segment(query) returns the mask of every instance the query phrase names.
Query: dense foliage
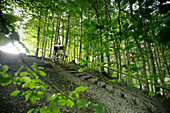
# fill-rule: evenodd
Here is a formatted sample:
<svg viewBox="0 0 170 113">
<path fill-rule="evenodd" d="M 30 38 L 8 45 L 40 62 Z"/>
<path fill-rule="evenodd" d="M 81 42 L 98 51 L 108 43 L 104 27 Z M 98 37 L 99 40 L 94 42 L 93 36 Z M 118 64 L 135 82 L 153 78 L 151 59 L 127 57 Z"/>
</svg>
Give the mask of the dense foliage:
<svg viewBox="0 0 170 113">
<path fill-rule="evenodd" d="M 20 41 L 23 45 L 25 44 L 32 54 L 38 56 L 47 57 L 52 56 L 53 52 L 52 53 L 54 42 L 61 44 L 65 44 L 67 48 L 65 53 L 69 55 L 68 60 L 70 61 L 74 60 L 78 63 L 86 65 L 86 68 L 95 68 L 101 71 L 101 73 L 106 72 L 109 77 L 113 79 L 114 82 L 122 82 L 148 92 L 152 97 L 156 94 L 166 95 L 170 89 L 170 80 L 169 57 L 170 53 L 169 49 L 170 43 L 169 33 L 170 29 L 170 13 L 169 9 L 170 7 L 169 0 L 7 0 L 9 1 L 4 0 L 0 2 L 1 8 L 0 12 L 1 20 L 0 27 L 1 25 L 0 38 L 0 45 L 5 44 L 9 42 L 9 38 Z M 18 31 L 23 30 L 23 35 L 19 38 L 17 32 Z M 14 12 L 18 12 L 17 16 Z"/>
</svg>

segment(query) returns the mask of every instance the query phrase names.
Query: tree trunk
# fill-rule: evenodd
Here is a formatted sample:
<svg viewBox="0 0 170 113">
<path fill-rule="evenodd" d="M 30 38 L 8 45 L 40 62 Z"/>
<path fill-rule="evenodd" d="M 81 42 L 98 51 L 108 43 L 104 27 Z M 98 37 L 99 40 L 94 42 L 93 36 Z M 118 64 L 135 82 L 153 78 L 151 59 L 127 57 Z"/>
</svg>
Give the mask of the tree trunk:
<svg viewBox="0 0 170 113">
<path fill-rule="evenodd" d="M 96 13 L 97 20 L 97 24 L 99 24 L 99 18 L 98 5 L 98 1 L 96 0 L 94 5 L 93 6 Z M 104 55 L 101 51 L 101 58 L 100 56 L 101 63 L 104 63 Z M 102 40 L 103 40 L 101 36 L 100 38 L 100 46 L 104 45 L 101 43 L 103 43 Z M 105 67 L 101 66 L 100 71 L 103 72 L 104 72 L 104 68 Z M 100 32 L 99 30 L 100 34 L 101 35 L 102 33 L 100 28 Z"/>
<path fill-rule="evenodd" d="M 148 47 L 150 48 L 149 52 L 151 65 L 152 70 L 152 74 L 156 75 L 156 67 L 155 66 L 153 54 L 150 44 L 148 42 Z M 155 88 L 155 92 L 161 91 L 160 90 L 158 86 L 157 88 L 158 81 L 157 77 L 156 79 L 155 77 L 155 85 L 156 83 Z"/>
<path fill-rule="evenodd" d="M 44 58 L 46 54 L 48 39 L 49 35 L 49 18 L 48 20 L 47 31 L 45 41 L 45 45 L 44 54 Z"/>
<path fill-rule="evenodd" d="M 148 78 L 146 70 L 146 65 L 145 61 L 144 54 L 142 51 L 142 49 L 138 41 L 135 39 L 136 45 L 137 43 L 137 47 L 138 49 L 140 54 L 141 54 L 142 61 L 141 65 L 142 63 L 142 73 L 143 73 L 146 80 L 148 83 Z M 147 91 L 149 91 L 149 84 L 147 83 L 145 83 L 145 86 L 144 86 Z"/>
<path fill-rule="evenodd" d="M 42 41 L 42 62 L 44 57 L 43 55 L 44 49 L 44 43 L 46 35 L 46 28 L 45 30 L 46 27 L 47 15 L 45 16 L 44 29 L 44 37 Z"/>
<path fill-rule="evenodd" d="M 37 36 L 37 46 L 36 53 L 36 57 L 38 57 L 39 48 L 40 36 L 40 25 L 41 19 L 41 15 L 39 15 L 39 23 Z"/>
<path fill-rule="evenodd" d="M 88 1 L 88 22 L 90 22 L 90 5 Z M 89 56 L 87 56 L 86 58 L 87 62 L 89 60 Z M 89 51 L 86 50 L 86 53 L 89 53 Z M 86 63 L 86 66 L 88 66 L 88 63 Z M 86 44 L 88 42 L 87 40 Z M 88 46 L 89 48 L 90 48 L 90 46 Z M 91 49 L 89 49 L 87 49 L 89 50 Z"/>
<path fill-rule="evenodd" d="M 105 9 L 105 16 L 107 20 L 111 20 L 111 19 L 107 5 L 106 0 L 102 0 L 104 1 Z M 110 58 L 109 45 L 108 48 L 106 55 L 107 57 L 107 63 L 109 64 L 110 62 Z M 110 75 L 110 68 L 108 64 L 108 68 L 107 66 L 108 70 L 108 75 Z M 106 37 L 106 41 L 108 41 L 108 37 Z"/>
<path fill-rule="evenodd" d="M 160 72 L 162 72 L 161 67 L 161 65 L 159 53 L 157 45 L 155 43 L 154 51 L 155 49 L 154 53 L 155 53 L 156 62 L 158 70 L 160 77 L 162 87 L 163 86 L 165 85 L 165 78 L 163 74 Z M 165 92 L 163 88 L 162 91 L 164 96 L 166 94 L 163 92 Z"/>
<path fill-rule="evenodd" d="M 52 31 L 52 35 L 50 47 L 50 56 L 49 54 L 50 58 L 52 54 L 52 48 L 54 36 L 54 19 L 52 19 L 53 26 Z"/>
<path fill-rule="evenodd" d="M 82 30 L 83 24 L 82 26 L 83 16 L 83 12 L 81 15 L 81 27 L 80 36 L 81 34 L 80 39 L 80 43 L 79 56 L 79 62 L 80 64 L 80 60 L 82 55 L 81 56 L 82 52 L 81 53 L 82 49 Z"/>
<path fill-rule="evenodd" d="M 74 40 L 74 62 L 76 59 L 75 60 L 76 55 L 76 39 L 75 38 L 77 37 L 74 37 L 73 42 Z M 74 25 L 73 27 L 73 32 L 75 32 Z"/>
<path fill-rule="evenodd" d="M 169 75 L 170 78 L 170 71 L 169 67 L 165 53 L 165 49 L 164 51 L 165 47 L 165 46 L 162 45 L 162 53 L 164 61 L 165 66 L 166 64 L 167 71 Z"/>
<path fill-rule="evenodd" d="M 61 19 L 61 15 L 60 14 L 58 21 L 57 19 L 56 32 L 57 35 L 55 37 L 55 43 L 59 44 L 57 43 L 59 43 L 60 35 L 60 23 L 59 19 Z"/>
<path fill-rule="evenodd" d="M 129 53 L 129 49 L 127 49 L 125 50 L 126 54 L 126 64 L 128 68 L 130 65 L 130 60 L 129 62 L 130 58 Z M 133 79 L 128 77 L 126 81 L 126 83 L 132 83 L 133 81 L 131 80 Z M 128 39 L 126 40 L 125 41 L 125 48 L 129 43 L 129 39 Z M 128 72 L 128 74 L 129 74 L 129 73 Z"/>
<path fill-rule="evenodd" d="M 68 24 L 67 29 L 66 38 L 65 45 L 67 49 L 68 37 L 69 33 L 69 29 L 70 17 L 70 13 L 68 16 Z"/>
<path fill-rule="evenodd" d="M 122 73 L 121 62 L 120 49 L 121 39 L 122 35 L 121 26 L 121 22 L 120 18 L 121 12 L 120 2 L 121 1 L 117 0 L 119 10 L 118 17 L 119 30 L 120 40 L 119 44 L 117 44 L 118 53 L 119 65 L 119 79 L 123 78 L 122 77 Z"/>
<path fill-rule="evenodd" d="M 59 44 L 58 42 L 59 45 L 64 44 L 64 42 L 65 34 L 64 36 L 65 32 L 64 34 L 65 28 L 65 22 L 63 20 L 62 25 L 62 35 L 61 33 L 62 38 L 61 40 L 59 36 Z"/>
<path fill-rule="evenodd" d="M 116 58 L 117 70 L 119 69 L 119 66 L 117 53 L 115 43 L 115 41 L 113 39 L 113 44 L 115 57 Z M 117 71 L 117 79 L 119 79 L 119 71 Z M 114 33 L 114 38 L 116 37 Z"/>
</svg>

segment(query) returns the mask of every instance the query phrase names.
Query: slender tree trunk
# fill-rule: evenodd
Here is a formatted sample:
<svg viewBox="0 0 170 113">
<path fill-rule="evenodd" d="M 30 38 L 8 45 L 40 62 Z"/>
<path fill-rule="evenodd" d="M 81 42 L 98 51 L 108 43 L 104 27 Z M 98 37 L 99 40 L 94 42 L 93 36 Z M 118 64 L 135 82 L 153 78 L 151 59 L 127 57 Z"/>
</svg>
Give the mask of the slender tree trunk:
<svg viewBox="0 0 170 113">
<path fill-rule="evenodd" d="M 117 65 L 117 70 L 119 69 L 119 66 L 117 53 L 115 43 L 114 39 L 113 41 L 113 46 L 115 50 L 114 51 L 115 56 Z M 118 80 L 119 78 L 119 71 L 117 71 L 117 78 Z M 114 37 L 117 37 L 115 35 L 114 33 Z"/>
<path fill-rule="evenodd" d="M 55 43 L 59 44 L 57 43 L 59 43 L 60 35 L 60 23 L 59 19 L 61 19 L 61 15 L 60 15 L 58 20 L 57 21 L 56 30 Z"/>
<path fill-rule="evenodd" d="M 76 45 L 77 49 L 77 51 L 76 54 L 77 52 L 76 57 L 78 58 L 79 48 L 79 44 L 78 37 L 76 41 L 77 41 L 77 47 Z M 78 63 L 78 59 L 77 60 Z"/>
<path fill-rule="evenodd" d="M 111 20 L 111 19 L 107 5 L 106 0 L 102 0 L 104 1 L 105 9 L 105 17 L 107 20 Z M 110 58 L 109 45 L 108 48 L 106 55 L 107 57 L 107 63 L 110 63 Z M 109 64 L 107 68 L 108 68 L 108 75 L 110 75 L 110 69 Z M 106 37 L 106 41 L 108 41 L 108 37 Z"/>
<path fill-rule="evenodd" d="M 142 63 L 142 73 L 143 73 L 145 77 L 147 82 L 148 82 L 148 78 L 146 70 L 146 65 L 145 61 L 144 54 L 142 51 L 142 49 L 138 41 L 135 39 L 136 45 L 137 43 L 137 47 L 138 49 L 140 54 L 141 54 L 142 61 L 141 65 Z M 147 91 L 149 91 L 149 84 L 147 83 L 146 82 L 145 86 L 144 86 Z"/>
<path fill-rule="evenodd" d="M 68 23 L 66 36 L 65 46 L 67 47 L 68 40 L 69 30 L 70 25 L 69 27 L 70 19 L 70 13 L 68 16 Z"/>
<path fill-rule="evenodd" d="M 42 62 L 44 57 L 43 55 L 44 49 L 44 45 L 46 34 L 46 28 L 45 30 L 46 27 L 47 15 L 45 16 L 44 29 L 44 37 L 42 41 Z"/>
<path fill-rule="evenodd" d="M 36 57 L 38 57 L 39 48 L 40 38 L 40 25 L 41 19 L 41 15 L 39 15 L 39 23 L 37 36 L 37 46 L 36 53 Z"/>
<path fill-rule="evenodd" d="M 49 35 L 49 18 L 48 20 L 47 31 L 45 41 L 45 45 L 44 54 L 44 58 L 46 54 L 48 39 Z"/>
<path fill-rule="evenodd" d="M 52 48 L 54 36 L 54 19 L 52 19 L 53 26 L 52 31 L 52 35 L 50 47 L 50 56 L 49 54 L 50 58 L 52 54 Z"/>
<path fill-rule="evenodd" d="M 82 26 L 83 16 L 83 12 L 81 15 L 81 29 L 80 36 L 81 34 L 80 39 L 80 43 L 79 56 L 79 62 L 80 64 L 80 60 L 82 55 L 81 56 L 82 52 L 81 53 L 82 49 L 82 30 L 83 24 Z"/>
<path fill-rule="evenodd" d="M 106 0 L 102 0 L 104 1 L 105 9 L 105 15 L 107 19 L 111 20 L 110 14 L 107 6 Z"/>
<path fill-rule="evenodd" d="M 90 5 L 88 1 L 88 22 L 90 22 Z M 86 58 L 87 62 L 89 60 L 89 56 L 87 56 Z M 86 53 L 88 53 L 90 52 L 86 50 Z M 88 66 L 88 63 L 86 63 L 86 66 Z M 87 40 L 86 44 L 88 42 Z M 90 47 L 89 45 L 88 48 Z M 90 50 L 89 48 L 88 50 Z"/>
<path fill-rule="evenodd" d="M 100 56 L 101 62 L 102 63 L 104 63 L 104 55 L 101 51 L 101 58 Z M 100 37 L 100 45 L 102 48 L 103 44 L 103 39 L 104 38 Z M 104 68 L 105 67 L 101 66 L 101 72 L 104 72 Z M 100 33 L 101 35 L 101 31 L 100 29 Z"/>
<path fill-rule="evenodd" d="M 147 75 L 149 78 L 152 72 L 151 69 L 151 62 L 149 61 L 147 62 L 146 63 L 146 70 L 148 68 Z M 150 90 L 150 91 L 154 92 L 153 87 L 153 86 L 151 83 L 149 88 Z M 147 43 L 144 43 L 144 48 L 148 48 Z M 148 49 L 145 49 L 145 53 L 149 53 Z M 150 82 L 152 83 L 152 81 Z"/>
<path fill-rule="evenodd" d="M 155 55 L 157 58 L 157 64 L 159 72 L 160 76 L 161 74 L 161 65 L 159 53 L 157 45 L 155 43 Z"/>
<path fill-rule="evenodd" d="M 118 70 L 119 68 L 118 75 L 118 79 L 121 79 L 122 77 L 122 73 L 121 62 L 120 49 L 120 45 L 121 41 L 118 45 L 116 42 L 116 46 L 118 50 L 117 52 L 118 58 Z"/>
<path fill-rule="evenodd" d="M 151 49 L 149 51 L 151 66 L 152 70 L 152 74 L 156 75 L 156 69 L 154 61 L 153 53 Z M 156 92 L 160 91 L 159 87 L 158 87 L 155 85 L 155 92 Z M 158 80 L 159 79 L 155 78 L 155 84 L 156 84 L 158 84 Z M 150 44 L 148 44 L 148 47 L 151 48 Z"/>
<path fill-rule="evenodd" d="M 129 53 L 129 49 L 127 49 L 125 50 L 126 54 L 126 64 L 128 68 L 130 65 L 130 60 L 129 62 L 130 58 Z M 126 81 L 126 83 L 132 83 L 133 81 L 131 80 L 133 79 L 128 77 Z M 125 41 L 125 48 L 129 43 L 129 39 L 128 39 L 126 40 Z M 129 73 L 128 72 L 128 74 L 129 74 Z"/>
<path fill-rule="evenodd" d="M 59 45 L 61 44 L 65 44 L 64 43 L 65 34 L 64 36 L 65 32 L 64 34 L 65 28 L 65 22 L 62 22 L 62 37 L 61 41 L 59 36 Z"/>
<path fill-rule="evenodd" d="M 122 35 L 121 26 L 121 19 L 120 21 L 121 11 L 120 2 L 121 1 L 117 0 L 119 10 L 118 17 L 119 31 L 120 39 L 120 43 L 118 44 L 117 45 L 118 52 L 119 66 L 119 79 L 123 78 L 122 77 L 122 74 L 121 61 L 120 51 L 121 39 Z"/>
<path fill-rule="evenodd" d="M 155 49 L 154 47 L 155 52 L 154 50 L 156 61 L 156 62 L 158 70 L 160 76 L 161 84 L 163 87 L 165 84 L 165 78 L 161 72 L 162 71 L 161 68 L 160 58 L 158 48 L 156 44 L 155 45 Z M 165 95 L 165 93 L 164 89 L 162 89 L 163 95 Z"/>
<path fill-rule="evenodd" d="M 73 42 L 74 40 L 74 62 L 76 59 L 75 60 L 76 55 L 76 39 L 75 38 L 77 37 L 74 37 Z M 73 26 L 73 32 L 75 32 L 74 25 Z"/>
<path fill-rule="evenodd" d="M 165 53 L 165 49 L 164 51 L 165 47 L 165 46 L 162 45 L 162 53 L 164 61 L 165 66 L 166 64 L 167 71 L 169 75 L 170 78 L 170 71 L 169 67 Z"/>
<path fill-rule="evenodd" d="M 93 5 L 94 9 L 96 13 L 97 20 L 97 24 L 99 24 L 99 18 L 98 5 L 98 1 L 96 0 L 95 2 L 97 3 Z M 100 56 L 101 60 L 101 63 L 104 63 L 104 55 L 101 51 L 101 58 Z M 104 45 L 103 44 L 102 40 L 103 40 L 101 36 L 100 39 L 100 46 Z M 104 68 L 105 67 L 101 66 L 100 71 L 103 72 L 104 72 Z M 102 33 L 100 28 L 100 31 L 99 31 L 101 35 Z"/>
<path fill-rule="evenodd" d="M 149 60 L 148 65 L 149 76 L 150 74 L 151 76 L 151 70 L 150 66 L 151 64 Z M 152 84 L 150 84 L 151 92 L 154 92 L 154 89 Z M 151 83 L 153 83 L 152 80 Z"/>
</svg>

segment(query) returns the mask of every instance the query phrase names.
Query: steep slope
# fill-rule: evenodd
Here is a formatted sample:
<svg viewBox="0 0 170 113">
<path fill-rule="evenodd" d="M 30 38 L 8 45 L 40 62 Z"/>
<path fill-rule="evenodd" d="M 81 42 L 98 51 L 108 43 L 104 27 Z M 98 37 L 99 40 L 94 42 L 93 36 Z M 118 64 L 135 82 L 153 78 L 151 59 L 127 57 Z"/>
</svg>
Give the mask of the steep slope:
<svg viewBox="0 0 170 113">
<path fill-rule="evenodd" d="M 81 94 L 80 98 L 83 98 L 94 103 L 98 103 L 103 105 L 104 107 L 105 113 L 166 113 L 170 112 L 170 109 L 165 107 L 165 106 L 156 100 L 142 93 L 136 89 L 132 88 L 132 89 L 127 88 L 126 86 L 122 86 L 118 84 L 115 84 L 106 80 L 102 78 L 96 74 L 86 71 L 79 73 L 78 70 L 79 67 L 72 63 L 66 63 L 62 65 L 56 65 L 50 61 L 47 60 L 42 63 L 40 58 L 36 58 L 32 56 L 30 56 L 22 55 L 25 61 L 30 65 L 32 65 L 34 61 L 35 62 L 39 65 L 38 66 L 44 67 L 44 71 L 46 72 L 47 76 L 45 79 L 57 88 L 59 91 L 66 92 L 69 90 L 73 90 L 78 86 L 82 85 L 87 87 L 89 88 L 85 91 L 86 92 Z M 39 102 L 37 102 L 35 107 L 25 102 L 23 98 L 20 98 L 10 97 L 10 93 L 14 90 L 19 88 L 21 88 L 14 85 L 10 85 L 4 87 L 0 86 L 0 112 L 3 113 L 9 113 L 13 112 L 18 113 L 24 113 L 29 109 L 38 107 L 49 104 L 45 97 L 44 99 L 43 99 Z M 23 63 L 22 62 L 19 55 L 14 55 L 5 53 L 1 51 L 0 52 L 0 63 L 3 65 L 8 65 L 9 67 L 9 72 L 13 75 Z M 59 106 L 59 109 L 60 107 L 62 113 L 78 113 L 87 112 L 91 113 L 94 112 L 92 108 L 87 108 L 80 110 L 76 107 L 71 108 L 67 107 L 63 107 Z M 47 93 L 57 93 L 57 91 L 53 89 Z M 46 84 L 50 87 L 47 83 Z"/>
</svg>

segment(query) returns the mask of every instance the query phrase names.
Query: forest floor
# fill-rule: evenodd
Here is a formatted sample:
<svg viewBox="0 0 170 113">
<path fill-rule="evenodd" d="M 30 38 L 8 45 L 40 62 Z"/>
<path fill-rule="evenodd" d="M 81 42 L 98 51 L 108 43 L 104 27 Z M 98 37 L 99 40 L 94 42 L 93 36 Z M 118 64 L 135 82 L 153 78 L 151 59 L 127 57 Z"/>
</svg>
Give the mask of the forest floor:
<svg viewBox="0 0 170 113">
<path fill-rule="evenodd" d="M 22 54 L 22 56 L 27 63 L 31 66 L 35 61 L 39 67 L 44 67 L 44 72 L 48 75 L 44 78 L 55 87 L 59 90 L 57 91 L 53 89 L 45 82 L 45 84 L 52 90 L 45 93 L 45 95 L 50 94 L 61 92 L 66 92 L 75 90 L 75 88 L 79 86 L 83 86 L 88 87 L 86 91 L 80 94 L 80 99 L 84 99 L 91 102 L 91 103 L 95 103 L 103 105 L 105 113 L 170 113 L 170 105 L 161 103 L 157 100 L 148 96 L 135 88 L 132 88 L 127 86 L 114 83 L 104 79 L 100 73 L 92 69 L 88 69 L 80 73 L 78 70 L 81 67 L 74 63 L 66 63 L 66 62 L 62 65 L 57 65 L 48 60 L 44 60 L 44 62 L 41 62 L 41 58 L 37 58 L 33 56 L 28 56 Z M 29 110 L 33 108 L 39 108 L 42 106 L 48 105 L 49 103 L 46 97 L 37 102 L 34 106 L 27 102 L 26 103 L 24 97 L 14 97 L 10 96 L 11 92 L 18 89 L 23 90 L 18 86 L 11 84 L 7 86 L 0 86 L 0 113 L 25 113 Z M 23 65 L 23 63 L 19 55 L 10 54 L 0 51 L 0 64 L 9 66 L 8 72 L 14 76 L 15 72 Z M 75 105 L 73 108 L 62 106 L 57 106 L 61 111 L 61 113 L 94 113 L 94 109 L 90 107 L 84 108 L 79 110 Z"/>
</svg>

